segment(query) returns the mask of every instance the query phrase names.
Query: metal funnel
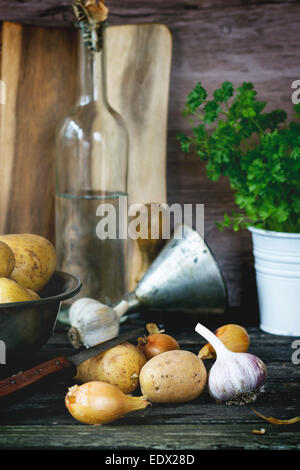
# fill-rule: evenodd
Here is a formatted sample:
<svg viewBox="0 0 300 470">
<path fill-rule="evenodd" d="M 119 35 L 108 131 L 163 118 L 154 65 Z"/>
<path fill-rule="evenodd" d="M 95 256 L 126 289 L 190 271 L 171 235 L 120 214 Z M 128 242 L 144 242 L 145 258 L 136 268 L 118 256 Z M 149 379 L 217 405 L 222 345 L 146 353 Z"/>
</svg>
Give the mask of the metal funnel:
<svg viewBox="0 0 300 470">
<path fill-rule="evenodd" d="M 127 312 L 150 310 L 159 310 L 184 311 L 190 313 L 223 313 L 227 303 L 227 294 L 224 282 L 216 261 L 201 236 L 188 225 L 178 225 L 175 230 L 172 238 L 167 242 L 149 268 L 135 289 L 123 298 L 130 304 Z"/>
</svg>

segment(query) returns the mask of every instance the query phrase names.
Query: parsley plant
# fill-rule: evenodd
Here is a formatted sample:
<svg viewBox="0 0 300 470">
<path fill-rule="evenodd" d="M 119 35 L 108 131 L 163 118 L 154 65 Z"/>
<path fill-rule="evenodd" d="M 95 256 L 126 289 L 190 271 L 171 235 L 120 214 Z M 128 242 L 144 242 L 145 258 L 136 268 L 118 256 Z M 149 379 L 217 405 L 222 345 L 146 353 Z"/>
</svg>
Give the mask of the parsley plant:
<svg viewBox="0 0 300 470">
<path fill-rule="evenodd" d="M 300 232 L 300 124 L 296 121 L 287 122 L 287 114 L 281 110 L 275 110 L 267 113 L 263 111 L 267 103 L 257 100 L 257 94 L 251 82 L 244 82 L 235 92 L 232 82 L 224 82 L 213 94 L 214 99 L 208 100 L 206 91 L 200 81 L 188 96 L 183 113 L 189 120 L 192 127 L 191 136 L 179 132 L 176 137 L 180 142 L 182 150 L 187 153 L 194 150 L 199 157 L 207 162 L 206 169 L 209 178 L 216 182 L 221 175 L 229 178 L 231 187 L 235 196 L 235 202 L 239 209 L 229 214 L 225 214 L 223 222 L 217 224 L 220 229 L 231 225 L 235 231 L 250 225 L 264 229 L 283 232 Z M 300 104 L 294 106 L 296 119 L 300 119 Z"/>
</svg>

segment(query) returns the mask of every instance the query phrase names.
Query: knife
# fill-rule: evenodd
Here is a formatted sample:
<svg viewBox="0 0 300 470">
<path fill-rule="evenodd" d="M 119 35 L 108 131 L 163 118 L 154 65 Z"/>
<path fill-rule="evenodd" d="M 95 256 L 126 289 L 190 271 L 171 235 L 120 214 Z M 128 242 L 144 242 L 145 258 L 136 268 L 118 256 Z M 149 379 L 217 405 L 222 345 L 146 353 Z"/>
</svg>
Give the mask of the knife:
<svg viewBox="0 0 300 470">
<path fill-rule="evenodd" d="M 131 331 L 124 334 L 101 343 L 95 346 L 77 353 L 68 358 L 61 356 L 50 360 L 25 371 L 0 381 L 0 399 L 19 391 L 47 377 L 54 376 L 62 372 L 71 378 L 75 376 L 77 372 L 77 366 L 89 359 L 123 342 L 136 339 L 145 333 L 145 328 L 140 328 Z"/>
</svg>

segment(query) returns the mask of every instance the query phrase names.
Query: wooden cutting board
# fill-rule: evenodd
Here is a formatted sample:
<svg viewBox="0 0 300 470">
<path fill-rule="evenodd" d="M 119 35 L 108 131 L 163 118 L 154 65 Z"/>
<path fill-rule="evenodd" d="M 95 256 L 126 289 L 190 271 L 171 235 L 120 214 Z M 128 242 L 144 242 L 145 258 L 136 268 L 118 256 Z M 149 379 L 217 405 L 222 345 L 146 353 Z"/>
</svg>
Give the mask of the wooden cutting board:
<svg viewBox="0 0 300 470">
<path fill-rule="evenodd" d="M 76 57 L 76 31 L 69 29 L 42 28 L 3 22 L 2 44 L 1 79 L 7 83 L 6 105 L 1 105 L 0 142 L 0 233 L 35 232 L 54 240 L 54 205 L 55 131 L 60 120 L 71 111 L 76 97 L 77 62 Z M 168 102 L 172 45 L 171 34 L 165 26 L 160 24 L 142 24 L 110 27 L 106 30 L 108 99 L 110 103 L 124 118 L 129 132 L 130 142 L 128 191 L 130 203 L 166 202 L 166 149 Z M 132 256 L 131 283 L 132 288 L 141 262 L 136 245 Z"/>
<path fill-rule="evenodd" d="M 121 114 L 125 120 L 129 133 L 130 138 L 128 191 L 129 197 L 129 203 L 163 203 L 167 201 L 166 178 L 166 164 L 167 122 L 172 43 L 170 31 L 162 24 L 141 24 L 111 27 L 107 31 L 107 66 L 108 100 L 113 108 Z M 129 284 L 131 289 L 135 287 L 141 263 L 141 254 L 135 241 L 129 248 L 131 252 L 130 256 L 131 264 Z"/>
<path fill-rule="evenodd" d="M 0 105 L 1 120 L 0 128 L 0 233 L 34 232 L 54 240 L 55 136 L 57 125 L 64 115 L 68 113 L 74 104 L 76 93 L 76 83 L 71 77 L 76 75 L 76 38 L 72 30 L 23 26 L 13 23 L 3 23 L 2 38 L 1 79 L 6 83 L 6 105 Z"/>
<path fill-rule="evenodd" d="M 150 202 L 166 202 L 166 142 L 168 103 L 171 57 L 172 42 L 170 32 L 163 24 L 142 24 L 111 27 L 107 30 L 108 98 L 111 105 L 124 117 L 130 136 L 129 187 L 129 197 L 131 202 L 149 203 Z"/>
</svg>

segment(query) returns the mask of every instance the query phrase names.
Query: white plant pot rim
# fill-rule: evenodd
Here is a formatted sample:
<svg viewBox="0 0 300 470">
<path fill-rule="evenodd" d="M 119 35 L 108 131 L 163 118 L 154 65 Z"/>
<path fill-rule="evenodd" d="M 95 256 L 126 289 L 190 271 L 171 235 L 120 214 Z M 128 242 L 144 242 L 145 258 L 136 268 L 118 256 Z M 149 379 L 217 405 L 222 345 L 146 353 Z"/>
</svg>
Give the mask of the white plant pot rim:
<svg viewBox="0 0 300 470">
<path fill-rule="evenodd" d="M 284 232 L 280 232 L 267 230 L 258 228 L 251 226 L 249 226 L 248 229 L 250 231 L 257 234 L 270 237 L 271 236 L 279 238 L 296 238 L 296 239 L 300 238 L 300 233 Z"/>
</svg>

